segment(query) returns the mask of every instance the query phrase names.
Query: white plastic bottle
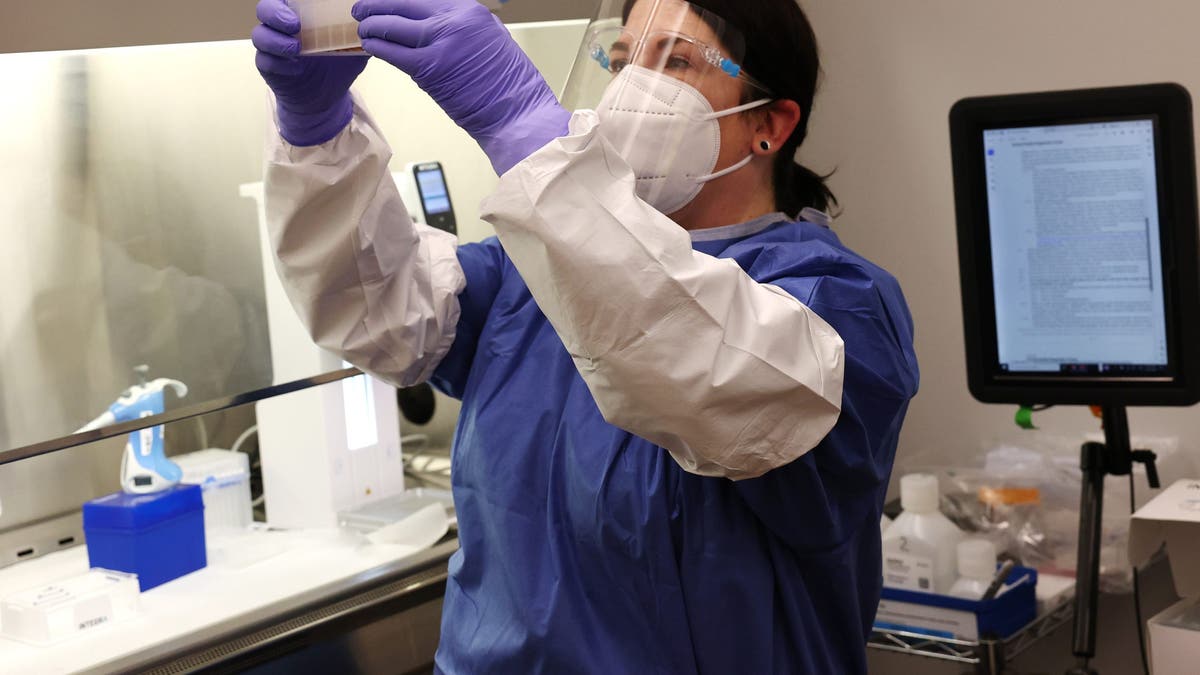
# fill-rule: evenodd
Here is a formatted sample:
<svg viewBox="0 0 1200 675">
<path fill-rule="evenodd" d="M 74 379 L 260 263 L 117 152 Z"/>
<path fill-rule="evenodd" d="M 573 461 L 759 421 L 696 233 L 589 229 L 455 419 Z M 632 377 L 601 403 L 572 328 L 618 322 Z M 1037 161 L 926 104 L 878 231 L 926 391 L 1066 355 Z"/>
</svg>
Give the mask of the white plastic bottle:
<svg viewBox="0 0 1200 675">
<path fill-rule="evenodd" d="M 950 588 L 948 595 L 971 600 L 981 600 L 996 574 L 997 551 L 993 543 L 985 539 L 966 539 L 957 545 L 957 562 L 958 578 Z"/>
<path fill-rule="evenodd" d="M 965 536 L 939 509 L 939 495 L 937 477 L 927 474 L 910 474 L 901 478 L 901 504 L 904 510 L 883 535 L 883 580 L 885 586 L 914 591 L 945 594 L 957 579 L 957 545 Z"/>
</svg>

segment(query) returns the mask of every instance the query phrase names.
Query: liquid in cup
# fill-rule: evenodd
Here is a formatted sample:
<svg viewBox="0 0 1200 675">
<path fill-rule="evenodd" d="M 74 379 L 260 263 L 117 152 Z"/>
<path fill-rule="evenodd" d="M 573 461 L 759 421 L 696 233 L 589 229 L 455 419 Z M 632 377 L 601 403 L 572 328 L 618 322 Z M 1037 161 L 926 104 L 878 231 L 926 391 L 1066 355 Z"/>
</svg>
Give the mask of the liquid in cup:
<svg viewBox="0 0 1200 675">
<path fill-rule="evenodd" d="M 351 11 L 357 0 L 286 0 L 287 4 L 298 14 L 301 26 L 299 37 L 301 44 L 301 55 L 328 53 L 362 54 L 361 40 L 358 34 L 359 23 L 352 18 Z M 494 11 L 498 10 L 510 0 L 480 0 L 483 5 Z"/>
<path fill-rule="evenodd" d="M 301 44 L 300 54 L 304 55 L 324 53 L 361 53 L 361 41 L 358 34 L 359 23 L 352 18 L 351 10 L 357 0 L 286 0 L 288 5 L 298 14 L 301 26 L 299 37 Z"/>
</svg>

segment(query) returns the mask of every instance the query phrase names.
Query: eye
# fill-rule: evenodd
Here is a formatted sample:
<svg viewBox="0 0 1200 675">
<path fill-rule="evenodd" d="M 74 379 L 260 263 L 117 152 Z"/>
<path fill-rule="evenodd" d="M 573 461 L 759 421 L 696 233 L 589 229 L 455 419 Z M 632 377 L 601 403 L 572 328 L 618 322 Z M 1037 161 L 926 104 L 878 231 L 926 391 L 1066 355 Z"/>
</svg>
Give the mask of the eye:
<svg viewBox="0 0 1200 675">
<path fill-rule="evenodd" d="M 613 59 L 610 63 L 609 70 L 614 74 L 621 72 L 628 64 L 628 59 Z"/>
<path fill-rule="evenodd" d="M 673 70 L 685 70 L 691 67 L 691 62 L 686 57 L 680 56 L 672 56 L 667 60 L 666 67 Z"/>
</svg>

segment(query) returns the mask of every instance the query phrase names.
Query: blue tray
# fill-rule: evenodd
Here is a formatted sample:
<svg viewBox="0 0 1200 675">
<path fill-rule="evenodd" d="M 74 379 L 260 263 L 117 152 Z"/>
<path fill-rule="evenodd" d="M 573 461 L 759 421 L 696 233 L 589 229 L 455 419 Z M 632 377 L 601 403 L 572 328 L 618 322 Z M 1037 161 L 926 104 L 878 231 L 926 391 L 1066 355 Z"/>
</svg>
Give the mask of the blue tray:
<svg viewBox="0 0 1200 675">
<path fill-rule="evenodd" d="M 1018 584 L 994 599 L 983 601 L 974 601 L 942 595 L 884 587 L 881 599 L 895 603 L 906 603 L 911 606 L 923 606 L 933 609 L 923 616 L 917 608 L 904 622 L 876 620 L 875 629 L 913 632 L 948 638 L 963 638 L 962 633 L 944 629 L 951 622 L 938 620 L 953 616 L 961 618 L 964 612 L 975 616 L 975 629 L 978 638 L 1006 638 L 1016 633 L 1036 618 L 1037 606 L 1036 594 L 1037 570 L 1015 566 L 1006 579 L 1005 584 Z"/>
</svg>

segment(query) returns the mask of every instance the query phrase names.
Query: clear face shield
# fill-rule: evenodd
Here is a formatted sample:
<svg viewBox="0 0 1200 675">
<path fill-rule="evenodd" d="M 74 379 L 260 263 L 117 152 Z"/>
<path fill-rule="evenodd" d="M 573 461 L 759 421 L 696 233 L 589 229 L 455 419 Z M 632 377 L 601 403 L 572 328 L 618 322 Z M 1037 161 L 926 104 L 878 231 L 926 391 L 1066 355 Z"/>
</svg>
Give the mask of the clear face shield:
<svg viewBox="0 0 1200 675">
<path fill-rule="evenodd" d="M 743 35 L 715 14 L 683 0 L 602 0 L 599 15 L 589 26 L 563 95 L 563 104 L 570 110 L 594 109 L 599 117 L 598 130 L 635 171 L 639 196 L 669 215 L 691 202 L 707 182 L 743 167 L 753 158 L 752 154 L 721 162 L 721 119 L 765 105 L 772 99 L 770 92 L 741 66 L 746 44 Z"/>
</svg>

